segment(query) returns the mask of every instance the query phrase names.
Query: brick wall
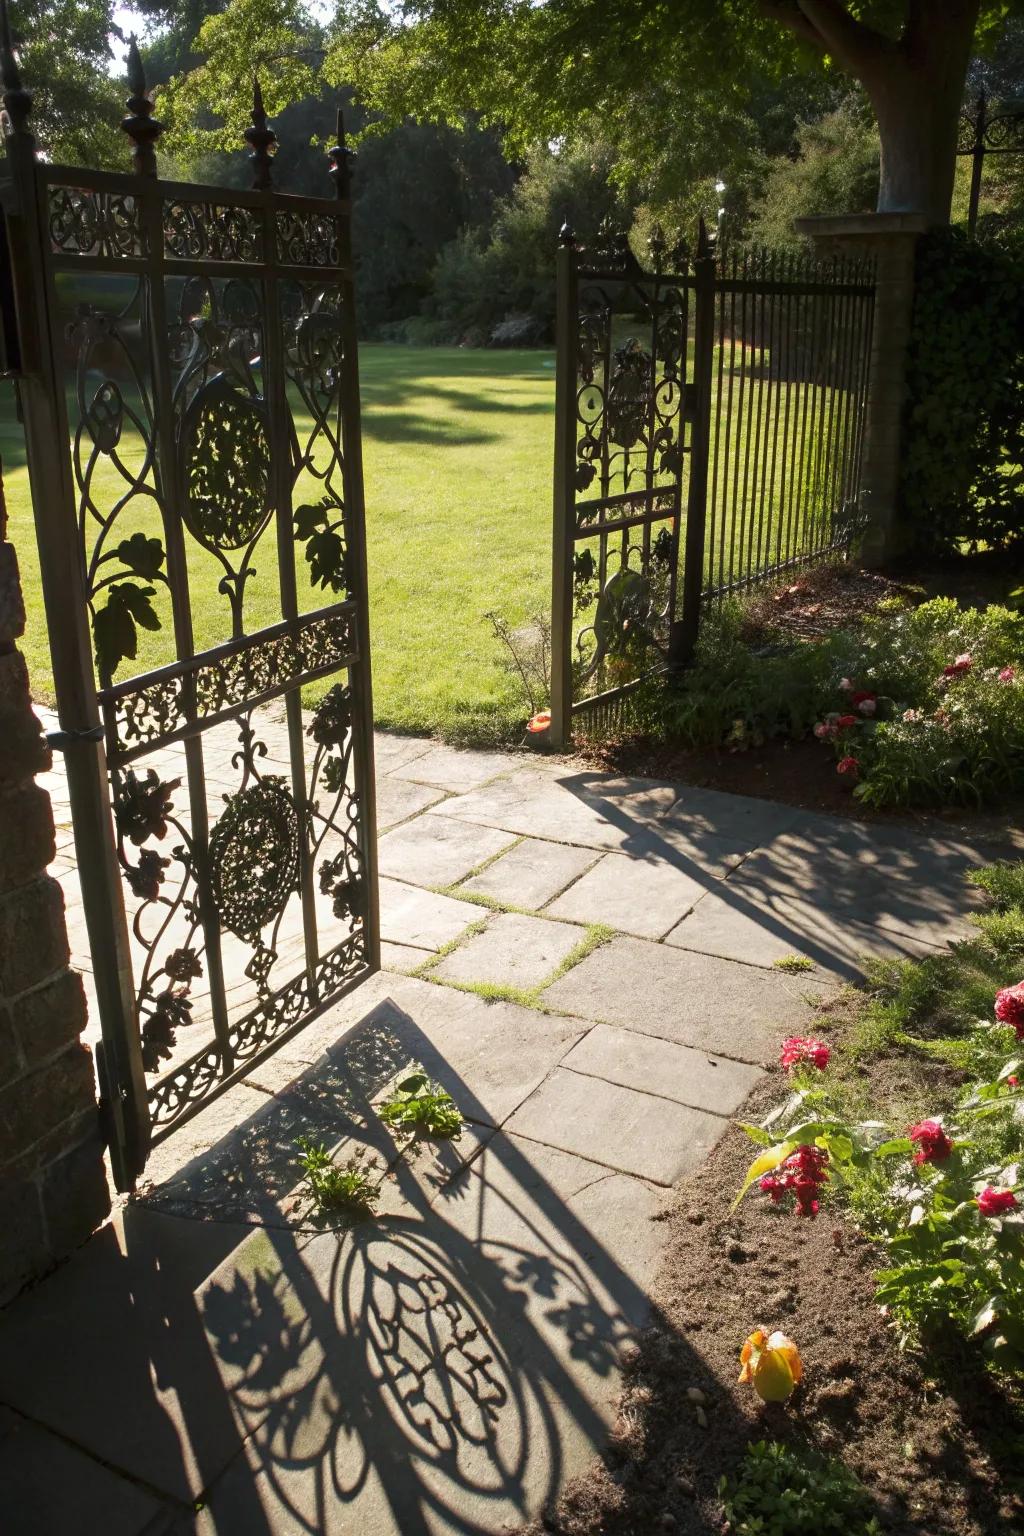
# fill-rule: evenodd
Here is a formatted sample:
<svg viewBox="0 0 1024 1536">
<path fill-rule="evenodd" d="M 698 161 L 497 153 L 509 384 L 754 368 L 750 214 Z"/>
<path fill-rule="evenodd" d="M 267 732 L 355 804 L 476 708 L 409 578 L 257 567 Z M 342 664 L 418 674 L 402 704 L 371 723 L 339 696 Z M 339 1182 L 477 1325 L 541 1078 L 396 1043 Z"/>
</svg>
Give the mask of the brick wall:
<svg viewBox="0 0 1024 1536">
<path fill-rule="evenodd" d="M 0 489 L 0 1304 L 84 1240 L 110 1210 L 103 1165 L 91 1054 L 80 1038 L 87 1018 L 81 978 L 68 967 L 68 945 L 61 888 L 44 873 L 54 854 L 54 831 L 49 796 L 33 777 L 49 767 L 49 751 L 30 705 L 28 671 L 15 643 L 24 630 L 24 611 L 14 548 L 6 539 L 6 514 Z"/>
</svg>

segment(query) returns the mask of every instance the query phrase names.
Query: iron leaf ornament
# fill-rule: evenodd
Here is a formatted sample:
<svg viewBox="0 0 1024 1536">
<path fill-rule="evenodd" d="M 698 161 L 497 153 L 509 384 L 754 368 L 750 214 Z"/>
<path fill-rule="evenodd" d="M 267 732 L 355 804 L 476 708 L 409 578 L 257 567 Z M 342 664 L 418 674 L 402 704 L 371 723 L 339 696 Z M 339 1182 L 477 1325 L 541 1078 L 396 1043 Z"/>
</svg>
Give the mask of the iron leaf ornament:
<svg viewBox="0 0 1024 1536">
<path fill-rule="evenodd" d="M 305 556 L 310 568 L 310 581 L 312 586 L 338 593 L 348 593 L 348 569 L 343 512 L 328 496 L 320 504 L 303 504 L 294 511 L 294 526 L 296 539 L 305 543 Z"/>
</svg>

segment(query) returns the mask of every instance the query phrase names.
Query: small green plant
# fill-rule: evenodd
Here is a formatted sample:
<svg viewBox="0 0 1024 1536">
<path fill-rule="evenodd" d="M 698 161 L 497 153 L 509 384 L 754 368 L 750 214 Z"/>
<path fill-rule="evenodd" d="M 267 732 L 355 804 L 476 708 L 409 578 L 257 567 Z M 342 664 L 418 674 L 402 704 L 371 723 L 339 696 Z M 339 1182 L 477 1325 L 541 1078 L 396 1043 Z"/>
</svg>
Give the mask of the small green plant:
<svg viewBox="0 0 1024 1536">
<path fill-rule="evenodd" d="M 356 1152 L 343 1167 L 337 1164 L 323 1143 L 301 1135 L 296 1144 L 299 1150 L 299 1163 L 308 1196 L 315 1209 L 324 1214 L 345 1210 L 353 1214 L 371 1214 L 380 1194 L 367 1170 L 373 1163 L 364 1163 L 362 1153 Z"/>
<path fill-rule="evenodd" d="M 821 1458 L 811 1453 L 775 1442 L 759 1441 L 748 1446 L 735 1480 L 723 1479 L 718 1487 L 729 1529 L 733 1536 L 846 1536 L 881 1536 L 881 1527 L 871 1513 L 871 1498 L 859 1480 L 838 1460 Z"/>
<path fill-rule="evenodd" d="M 774 968 L 789 974 L 798 974 L 814 970 L 814 963 L 806 957 L 794 954 L 790 954 L 778 958 L 772 962 Z"/>
<path fill-rule="evenodd" d="M 461 1114 L 450 1095 L 423 1071 L 412 1074 L 400 1081 L 379 1110 L 380 1119 L 389 1127 L 408 1134 L 418 1134 L 436 1139 L 455 1140 L 461 1136 L 463 1122 Z"/>
</svg>

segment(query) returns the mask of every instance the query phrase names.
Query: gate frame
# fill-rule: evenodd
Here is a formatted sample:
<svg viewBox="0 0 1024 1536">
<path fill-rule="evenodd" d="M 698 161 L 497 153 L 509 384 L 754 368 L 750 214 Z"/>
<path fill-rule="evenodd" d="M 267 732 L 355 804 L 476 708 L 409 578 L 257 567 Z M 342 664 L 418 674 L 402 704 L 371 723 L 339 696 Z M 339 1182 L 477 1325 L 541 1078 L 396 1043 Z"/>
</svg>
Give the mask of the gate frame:
<svg viewBox="0 0 1024 1536">
<path fill-rule="evenodd" d="M 318 198 L 280 193 L 270 183 L 271 152 L 277 137 L 267 123 L 258 81 L 254 85 L 253 125 L 244 135 L 252 150 L 253 190 L 158 180 L 154 145 L 160 134 L 134 39 L 128 56 L 129 114 L 121 123 L 133 146 L 134 174 L 91 171 L 40 161 L 29 122 L 33 96 L 22 85 L 11 41 L 6 5 L 0 0 L 0 80 L 6 117 L 7 176 L 0 180 L 0 258 L 6 378 L 14 380 L 24 429 L 60 729 L 48 741 L 65 754 L 76 851 L 102 1032 L 96 1053 L 102 1121 L 117 1189 L 133 1190 L 152 1143 L 176 1128 L 380 966 L 372 706 L 358 369 L 353 293 L 348 151 L 339 110 L 337 144 L 327 152 L 335 196 Z M 192 637 L 190 604 L 182 589 L 184 566 L 180 498 L 166 488 L 175 463 L 167 357 L 158 355 L 158 338 L 166 334 L 164 279 L 172 270 L 165 257 L 160 202 L 166 197 L 250 208 L 262 229 L 264 255 L 259 263 L 216 264 L 212 276 L 247 275 L 261 293 L 270 476 L 268 526 L 277 531 L 282 622 L 269 630 L 296 637 L 314 615 L 298 613 L 293 564 L 290 588 L 285 577 L 281 525 L 285 503 L 280 498 L 281 447 L 273 413 L 286 409 L 279 339 L 272 334 L 270 296 L 278 268 L 274 215 L 289 211 L 329 218 L 337 234 L 337 262 L 304 271 L 305 282 L 326 281 L 339 293 L 342 358 L 338 382 L 346 544 L 351 596 L 327 609 L 349 619 L 354 633 L 349 656 L 320 671 L 347 672 L 351 690 L 353 775 L 361 812 L 356 833 L 364 884 L 362 930 L 364 966 L 327 997 L 317 997 L 308 931 L 303 974 L 313 1006 L 236 1065 L 226 1040 L 226 1006 L 213 983 L 219 954 L 207 949 L 216 1050 L 226 1070 L 154 1139 L 142 1052 L 125 902 L 114 828 L 107 748 L 117 739 L 102 717 L 124 685 L 98 686 L 93 673 L 86 579 L 78 547 L 78 493 L 72 474 L 69 427 L 57 330 L 47 195 L 52 183 L 109 190 L 134 200 L 149 253 L 139 273 L 153 402 L 153 476 L 168 514 L 162 518 L 177 660 L 169 670 L 217 660 L 234 642 L 197 653 Z M 312 890 L 309 845 L 301 817 L 308 803 L 296 763 L 302 760 L 301 690 L 308 668 L 274 687 L 272 696 L 285 696 L 292 764 L 291 792 L 299 824 L 300 891 L 305 915 Z M 185 687 L 186 749 L 198 755 L 198 770 L 188 774 L 195 843 L 205 852 L 208 823 L 201 759 L 202 715 Z M 218 920 L 208 906 L 209 873 L 204 861 L 194 874 L 206 943 Z M 245 713 L 245 700 L 227 706 L 227 719 Z M 265 627 L 245 637 L 251 645 L 270 631 Z M 136 685 L 155 676 L 152 671 L 134 675 Z"/>
</svg>

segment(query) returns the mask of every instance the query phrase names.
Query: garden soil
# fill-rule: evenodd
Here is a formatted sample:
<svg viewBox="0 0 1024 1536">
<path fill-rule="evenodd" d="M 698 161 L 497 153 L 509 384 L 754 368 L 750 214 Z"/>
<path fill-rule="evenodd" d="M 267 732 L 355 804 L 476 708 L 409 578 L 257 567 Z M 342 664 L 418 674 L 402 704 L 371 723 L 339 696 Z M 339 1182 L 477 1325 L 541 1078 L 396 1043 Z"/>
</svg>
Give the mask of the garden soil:
<svg viewBox="0 0 1024 1536">
<path fill-rule="evenodd" d="M 897 1337 L 874 1301 L 873 1273 L 880 1256 L 826 1200 L 816 1220 L 774 1209 L 755 1189 L 733 1216 L 729 1206 L 754 1152 L 744 1133 L 732 1129 L 700 1172 L 680 1186 L 668 1219 L 668 1244 L 654 1288 L 654 1323 L 626 1353 L 624 1395 L 607 1452 L 525 1536 L 644 1536 L 664 1532 L 695 1536 L 726 1532 L 717 1486 L 721 1477 L 734 1475 L 749 1440 L 779 1439 L 843 1459 L 869 1491 L 880 1528 L 893 1536 L 1018 1536 L 1024 1530 L 1024 1405 L 960 1344 L 924 1356 L 899 1350 Z M 757 1326 L 783 1330 L 797 1342 L 804 1362 L 804 1382 L 786 1406 L 762 1406 L 750 1386 L 737 1383 L 741 1342 Z M 884 1060 L 868 1091 L 884 1100 L 923 1090 L 919 1063 Z M 749 1118 L 759 1118 L 780 1100 L 785 1081 L 772 1074 L 745 1109 Z"/>
</svg>

